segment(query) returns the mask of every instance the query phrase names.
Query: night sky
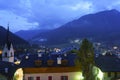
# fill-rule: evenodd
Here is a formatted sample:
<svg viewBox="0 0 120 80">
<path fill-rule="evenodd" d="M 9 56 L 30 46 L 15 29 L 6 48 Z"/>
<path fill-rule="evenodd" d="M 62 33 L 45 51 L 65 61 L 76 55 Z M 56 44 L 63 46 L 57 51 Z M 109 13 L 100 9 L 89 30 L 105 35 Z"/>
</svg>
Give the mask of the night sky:
<svg viewBox="0 0 120 80">
<path fill-rule="evenodd" d="M 18 31 L 19 30 L 36 29 L 36 28 L 43 29 L 51 29 L 59 27 L 59 26 L 64 24 L 70 21 L 78 18 L 82 16 L 83 15 L 91 13 L 99 12 L 99 11 L 115 9 L 120 10 L 120 0 L 0 0 L 0 25 L 4 26 L 6 29 L 8 22 L 10 25 L 10 30 L 14 32 Z"/>
</svg>

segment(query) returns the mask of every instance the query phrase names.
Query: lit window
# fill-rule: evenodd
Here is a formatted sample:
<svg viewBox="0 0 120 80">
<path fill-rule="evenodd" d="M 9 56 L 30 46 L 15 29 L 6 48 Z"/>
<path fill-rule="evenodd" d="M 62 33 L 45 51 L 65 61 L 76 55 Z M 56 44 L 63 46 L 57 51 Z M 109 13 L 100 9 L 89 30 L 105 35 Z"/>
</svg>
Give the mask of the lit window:
<svg viewBox="0 0 120 80">
<path fill-rule="evenodd" d="M 54 62 L 53 60 L 48 60 L 47 62 L 48 66 L 52 66 Z"/>
<path fill-rule="evenodd" d="M 63 61 L 62 59 L 62 64 L 63 66 L 67 66 L 68 64 L 68 60 L 64 59 Z"/>
<path fill-rule="evenodd" d="M 42 61 L 40 60 L 35 60 L 35 66 L 38 67 L 42 65 Z"/>
<path fill-rule="evenodd" d="M 57 64 L 61 64 L 61 59 L 63 58 L 59 57 L 57 59 Z"/>
</svg>

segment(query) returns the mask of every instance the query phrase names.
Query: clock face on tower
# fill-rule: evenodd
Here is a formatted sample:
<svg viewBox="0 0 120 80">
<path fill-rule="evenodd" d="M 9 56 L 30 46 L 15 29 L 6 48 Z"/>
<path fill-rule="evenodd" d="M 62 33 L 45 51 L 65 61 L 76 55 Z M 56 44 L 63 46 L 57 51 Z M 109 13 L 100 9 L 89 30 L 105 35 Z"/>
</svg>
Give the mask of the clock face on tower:
<svg viewBox="0 0 120 80">
<path fill-rule="evenodd" d="M 23 72 L 22 68 L 18 69 L 17 69 L 14 75 L 14 76 L 13 80 L 23 80 Z"/>
</svg>

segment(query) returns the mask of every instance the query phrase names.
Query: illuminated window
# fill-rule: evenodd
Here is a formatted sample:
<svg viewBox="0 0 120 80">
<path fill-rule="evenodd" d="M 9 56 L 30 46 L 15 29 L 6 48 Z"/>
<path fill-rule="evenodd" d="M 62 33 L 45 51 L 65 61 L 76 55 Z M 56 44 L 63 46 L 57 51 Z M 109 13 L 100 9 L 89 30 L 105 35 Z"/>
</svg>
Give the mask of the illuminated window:
<svg viewBox="0 0 120 80">
<path fill-rule="evenodd" d="M 59 57 L 57 59 L 57 64 L 61 64 L 61 59 L 63 58 Z"/>
<path fill-rule="evenodd" d="M 68 64 L 68 60 L 62 60 L 62 64 L 63 66 L 67 66 Z"/>
<path fill-rule="evenodd" d="M 52 76 L 48 76 L 48 80 L 52 80 Z"/>
<path fill-rule="evenodd" d="M 40 77 L 36 77 L 36 80 L 40 80 Z"/>
<path fill-rule="evenodd" d="M 48 66 L 52 66 L 54 62 L 53 60 L 48 60 L 47 62 Z"/>
<path fill-rule="evenodd" d="M 42 65 L 42 61 L 40 60 L 35 60 L 35 66 L 38 67 Z"/>
<path fill-rule="evenodd" d="M 68 76 L 61 76 L 61 80 L 68 80 Z"/>
</svg>

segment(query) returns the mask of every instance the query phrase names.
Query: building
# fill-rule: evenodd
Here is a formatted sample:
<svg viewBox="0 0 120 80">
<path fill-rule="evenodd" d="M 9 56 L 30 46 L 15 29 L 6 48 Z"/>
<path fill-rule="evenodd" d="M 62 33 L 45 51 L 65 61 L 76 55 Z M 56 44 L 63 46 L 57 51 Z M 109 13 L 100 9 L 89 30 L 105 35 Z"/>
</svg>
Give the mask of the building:
<svg viewBox="0 0 120 80">
<path fill-rule="evenodd" d="M 102 56 L 102 55 L 98 57 L 97 57 L 96 61 L 96 65 L 101 69 L 104 75 L 104 80 L 119 80 L 120 78 L 120 59 L 116 56 L 114 55 L 110 56 L 112 55 L 106 56 Z"/>
<path fill-rule="evenodd" d="M 23 80 L 23 72 L 22 67 L 21 69 L 18 65 L 14 64 L 14 51 L 13 46 L 10 40 L 9 31 L 9 24 L 8 27 L 6 38 L 6 42 L 4 48 L 2 52 L 2 60 L 0 62 L 0 80 Z"/>
<path fill-rule="evenodd" d="M 10 40 L 9 31 L 9 24 L 8 27 L 6 38 L 6 42 L 4 48 L 2 52 L 2 61 L 5 61 L 14 63 L 14 51 L 13 46 Z"/>
<path fill-rule="evenodd" d="M 76 54 L 49 54 L 40 53 L 36 54 L 28 54 L 24 56 L 20 64 L 20 68 L 21 67 L 23 68 L 24 76 L 24 80 L 81 80 L 83 79 L 80 66 L 75 66 L 75 64 Z"/>
</svg>

